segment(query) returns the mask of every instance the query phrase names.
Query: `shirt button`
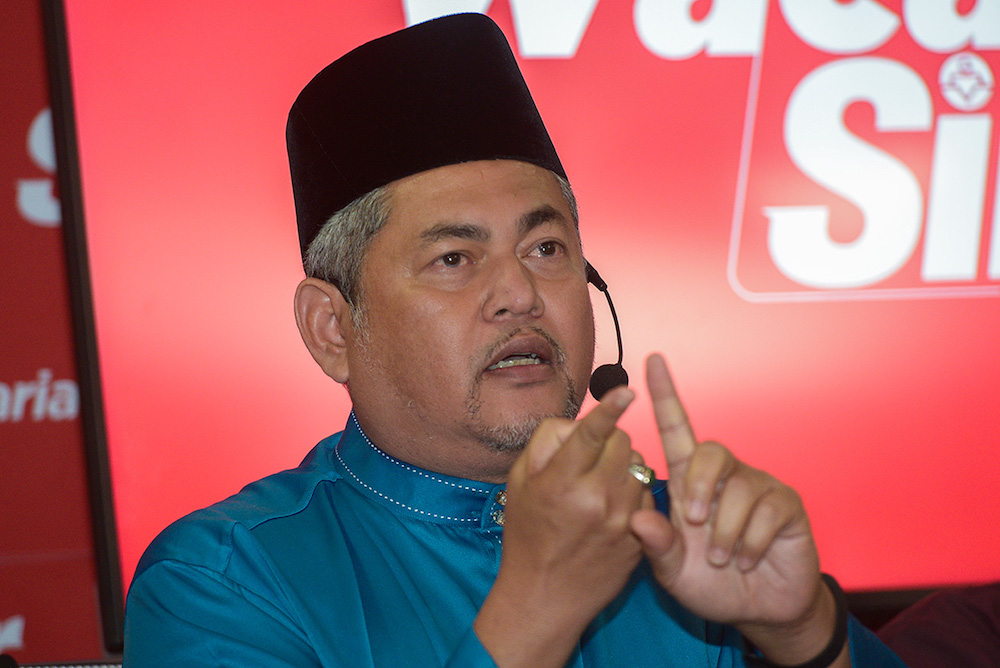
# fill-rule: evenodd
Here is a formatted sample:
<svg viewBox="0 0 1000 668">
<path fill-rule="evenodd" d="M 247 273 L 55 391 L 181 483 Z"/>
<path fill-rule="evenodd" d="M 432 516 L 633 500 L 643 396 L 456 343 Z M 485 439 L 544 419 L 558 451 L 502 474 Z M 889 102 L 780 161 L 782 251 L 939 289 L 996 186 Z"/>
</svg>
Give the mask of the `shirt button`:
<svg viewBox="0 0 1000 668">
<path fill-rule="evenodd" d="M 507 498 L 506 492 L 503 489 L 496 494 L 495 499 L 496 503 L 501 506 L 505 505 Z"/>
<path fill-rule="evenodd" d="M 505 518 L 504 516 L 504 512 L 501 508 L 494 511 L 492 516 L 495 523 L 500 526 L 503 526 Z"/>
</svg>

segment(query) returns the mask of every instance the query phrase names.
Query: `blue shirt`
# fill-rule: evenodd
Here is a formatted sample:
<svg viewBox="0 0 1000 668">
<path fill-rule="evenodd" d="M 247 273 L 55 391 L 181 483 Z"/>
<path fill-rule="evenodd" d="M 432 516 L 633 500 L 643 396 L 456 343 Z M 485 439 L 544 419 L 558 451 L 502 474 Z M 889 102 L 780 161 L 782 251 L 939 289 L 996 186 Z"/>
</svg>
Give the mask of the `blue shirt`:
<svg viewBox="0 0 1000 668">
<path fill-rule="evenodd" d="M 495 665 L 472 629 L 473 621 L 498 572 L 501 557 L 504 486 L 455 478 L 422 470 L 386 455 L 368 440 L 352 415 L 344 432 L 321 441 L 296 469 L 279 473 L 249 485 L 233 497 L 177 521 L 156 538 L 139 563 L 126 603 L 125 663 L 132 666 L 434 666 L 491 667 Z M 619 597 L 592 622 L 567 665 L 580 667 L 617 666 L 743 666 L 740 636 L 734 629 L 694 617 L 655 584 L 646 567 L 639 567 Z M 855 665 L 903 666 L 875 637 L 852 618 L 850 639 Z M 662 482 L 653 490 L 660 504 L 667 503 Z"/>
</svg>

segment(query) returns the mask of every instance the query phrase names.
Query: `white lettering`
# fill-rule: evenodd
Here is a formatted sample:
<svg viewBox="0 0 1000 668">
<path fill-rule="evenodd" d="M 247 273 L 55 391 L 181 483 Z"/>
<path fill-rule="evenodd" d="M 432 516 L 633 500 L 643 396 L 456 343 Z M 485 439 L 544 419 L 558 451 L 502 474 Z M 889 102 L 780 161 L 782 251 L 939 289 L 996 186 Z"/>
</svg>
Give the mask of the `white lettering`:
<svg viewBox="0 0 1000 668">
<path fill-rule="evenodd" d="M 859 100 L 871 103 L 875 111 L 875 127 L 880 131 L 928 131 L 932 123 L 931 99 L 921 77 L 906 65 L 886 59 L 865 57 L 831 62 L 811 72 L 795 87 L 786 110 L 784 131 L 787 150 L 794 163 L 809 178 L 855 204 L 862 212 L 865 223 L 859 236 L 848 244 L 833 241 L 828 233 L 829 212 L 827 207 L 768 207 L 763 211 L 769 220 L 768 243 L 774 264 L 788 277 L 804 285 L 820 288 L 850 288 L 868 285 L 891 275 L 909 259 L 919 239 L 922 219 L 922 191 L 911 170 L 894 157 L 852 135 L 843 124 L 843 114 L 848 105 Z"/>
<path fill-rule="evenodd" d="M 598 0 L 510 0 L 518 40 L 520 55 L 530 58 L 573 58 L 591 19 Z"/>
<path fill-rule="evenodd" d="M 52 395 L 48 405 L 48 414 L 50 419 L 54 421 L 62 421 L 75 419 L 79 413 L 79 391 L 75 381 L 64 379 L 55 381 L 52 385 Z"/>
<path fill-rule="evenodd" d="M 575 55 L 599 0 L 509 0 L 515 28 L 520 56 L 528 58 L 571 58 Z M 404 10 L 408 25 L 459 12 L 472 12 L 485 13 L 491 4 L 491 0 L 404 0 Z"/>
<path fill-rule="evenodd" d="M 61 219 L 60 206 L 58 199 L 54 196 L 54 181 L 50 177 L 40 179 L 19 179 L 17 185 L 17 202 L 18 210 L 25 219 L 34 224 L 41 227 L 58 227 Z"/>
<path fill-rule="evenodd" d="M 24 419 L 30 404 L 32 420 L 37 422 L 47 419 L 54 421 L 74 420 L 79 414 L 79 392 L 77 383 L 73 380 L 64 379 L 52 381 L 53 375 L 51 369 L 43 368 L 38 371 L 36 381 L 15 381 L 10 385 L 0 382 L 0 422 L 19 422 Z"/>
<path fill-rule="evenodd" d="M 17 184 L 17 202 L 18 210 L 25 219 L 34 224 L 45 227 L 55 227 L 59 225 L 61 216 L 59 202 L 53 193 L 54 180 L 50 178 L 20 179 Z M 45 109 L 36 116 L 29 130 L 27 144 L 28 152 L 34 163 L 40 168 L 50 174 L 55 174 L 56 162 L 50 109 Z"/>
<path fill-rule="evenodd" d="M 767 12 L 767 0 L 714 0 L 708 15 L 698 22 L 692 18 L 691 9 L 694 0 L 636 0 L 633 12 L 636 31 L 644 46 L 657 56 L 668 59 L 687 59 L 703 51 L 712 56 L 753 56 L 759 54 L 762 46 Z"/>
<path fill-rule="evenodd" d="M 47 108 L 39 113 L 33 121 L 30 127 L 28 137 L 28 147 L 29 153 L 35 163 L 42 169 L 49 173 L 55 173 L 57 167 L 52 126 L 51 111 Z"/>
<path fill-rule="evenodd" d="M 25 617 L 22 615 L 14 615 L 0 622 L 0 651 L 8 649 L 24 649 L 23 638 L 25 626 Z"/>
<path fill-rule="evenodd" d="M 11 421 L 19 421 L 23 419 L 27 403 L 37 395 L 37 384 L 32 382 L 19 382 L 14 384 L 13 389 L 13 398 L 11 408 Z"/>
<path fill-rule="evenodd" d="M 45 417 L 48 401 L 49 386 L 52 379 L 52 373 L 50 369 L 41 369 L 38 373 L 38 379 L 35 385 L 35 400 L 32 415 L 34 421 L 40 421 Z"/>
<path fill-rule="evenodd" d="M 477 13 L 486 13 L 493 0 L 403 0 L 403 5 L 407 26 L 451 14 L 468 12 Z"/>
<path fill-rule="evenodd" d="M 964 16 L 957 14 L 957 0 L 950 2 L 928 2 L 924 0 L 905 0 L 903 7 L 903 15 L 907 28 L 914 40 L 928 50 L 946 53 L 956 51 L 969 45 L 982 50 L 1000 48 L 1000 0 L 977 0 L 973 10 Z"/>
<path fill-rule="evenodd" d="M 855 0 L 847 4 L 841 3 L 836 0 L 780 0 L 780 6 L 785 20 L 798 37 L 815 48 L 829 53 L 844 54 L 858 54 L 877 48 L 889 40 L 899 27 L 901 21 L 895 14 L 873 0 Z"/>
<path fill-rule="evenodd" d="M 938 118 L 930 187 L 922 269 L 922 278 L 926 281 L 973 280 L 977 275 L 988 166 L 988 159 L 993 119 L 987 114 L 943 115 Z"/>
</svg>

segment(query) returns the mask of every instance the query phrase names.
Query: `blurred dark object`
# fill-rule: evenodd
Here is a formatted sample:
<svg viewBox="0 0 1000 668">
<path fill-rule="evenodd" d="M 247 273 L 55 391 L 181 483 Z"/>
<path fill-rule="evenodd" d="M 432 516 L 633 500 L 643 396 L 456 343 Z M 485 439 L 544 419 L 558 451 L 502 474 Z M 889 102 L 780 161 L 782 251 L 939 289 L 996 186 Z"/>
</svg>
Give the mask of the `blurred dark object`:
<svg viewBox="0 0 1000 668">
<path fill-rule="evenodd" d="M 863 625 L 875 632 L 903 611 L 938 590 L 933 588 L 918 589 L 879 590 L 871 591 L 847 592 L 849 610 Z"/>
<path fill-rule="evenodd" d="M 960 666 L 964 668 L 995 667 L 1000 665 L 1000 582 L 984 585 L 941 590 L 924 598 L 903 611 L 878 631 L 878 636 L 912 668 L 936 668 L 944 666 Z"/>
</svg>

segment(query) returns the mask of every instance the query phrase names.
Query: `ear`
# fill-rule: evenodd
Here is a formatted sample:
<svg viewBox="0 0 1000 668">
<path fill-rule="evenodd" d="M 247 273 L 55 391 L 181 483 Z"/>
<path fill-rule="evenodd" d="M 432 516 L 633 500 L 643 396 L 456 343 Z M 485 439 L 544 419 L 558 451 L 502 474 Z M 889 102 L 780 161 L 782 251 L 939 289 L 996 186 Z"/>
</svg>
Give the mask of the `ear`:
<svg viewBox="0 0 1000 668">
<path fill-rule="evenodd" d="M 294 303 L 296 322 L 303 340 L 312 356 L 326 374 L 339 383 L 346 384 L 349 378 L 348 343 L 353 334 L 353 325 L 349 305 L 338 288 L 332 284 L 315 278 L 306 278 L 297 287 Z"/>
</svg>

